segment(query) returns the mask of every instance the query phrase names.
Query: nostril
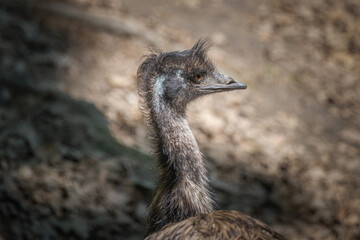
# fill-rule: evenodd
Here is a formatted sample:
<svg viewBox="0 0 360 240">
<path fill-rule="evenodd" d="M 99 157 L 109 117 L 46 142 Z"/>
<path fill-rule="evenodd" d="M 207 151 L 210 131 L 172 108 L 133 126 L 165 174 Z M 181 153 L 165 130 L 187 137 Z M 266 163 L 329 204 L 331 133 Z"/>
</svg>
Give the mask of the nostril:
<svg viewBox="0 0 360 240">
<path fill-rule="evenodd" d="M 227 82 L 227 85 L 231 84 L 236 83 L 232 78 L 231 80 Z"/>
</svg>

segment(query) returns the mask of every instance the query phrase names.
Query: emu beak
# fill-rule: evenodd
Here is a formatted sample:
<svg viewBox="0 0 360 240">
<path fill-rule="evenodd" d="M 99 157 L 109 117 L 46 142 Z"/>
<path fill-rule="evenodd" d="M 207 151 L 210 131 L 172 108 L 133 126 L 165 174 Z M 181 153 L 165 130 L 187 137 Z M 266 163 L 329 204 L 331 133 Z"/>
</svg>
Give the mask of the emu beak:
<svg viewBox="0 0 360 240">
<path fill-rule="evenodd" d="M 247 88 L 247 85 L 241 82 L 237 81 L 226 75 L 217 72 L 213 74 L 213 77 L 211 83 L 210 83 L 205 86 L 198 86 L 199 90 L 204 91 L 216 92 L 229 91 L 245 89 Z"/>
</svg>

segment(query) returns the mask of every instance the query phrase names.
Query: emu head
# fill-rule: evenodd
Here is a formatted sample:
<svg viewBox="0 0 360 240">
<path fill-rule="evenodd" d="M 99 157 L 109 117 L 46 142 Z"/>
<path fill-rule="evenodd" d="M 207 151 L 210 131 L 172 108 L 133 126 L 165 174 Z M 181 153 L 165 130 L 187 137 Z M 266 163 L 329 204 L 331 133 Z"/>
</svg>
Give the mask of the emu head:
<svg viewBox="0 0 360 240">
<path fill-rule="evenodd" d="M 198 97 L 209 94 L 219 92 L 245 89 L 248 87 L 243 83 L 236 81 L 230 77 L 217 72 L 213 64 L 207 57 L 207 52 L 209 48 L 209 44 L 207 40 L 199 40 L 191 49 L 179 52 L 177 51 L 164 53 L 158 50 L 156 50 L 143 61 L 139 68 L 137 73 L 140 84 L 139 92 L 143 102 L 146 102 L 146 107 L 151 108 L 160 109 L 165 107 L 169 107 L 180 112 L 184 112 L 187 104 Z"/>
</svg>

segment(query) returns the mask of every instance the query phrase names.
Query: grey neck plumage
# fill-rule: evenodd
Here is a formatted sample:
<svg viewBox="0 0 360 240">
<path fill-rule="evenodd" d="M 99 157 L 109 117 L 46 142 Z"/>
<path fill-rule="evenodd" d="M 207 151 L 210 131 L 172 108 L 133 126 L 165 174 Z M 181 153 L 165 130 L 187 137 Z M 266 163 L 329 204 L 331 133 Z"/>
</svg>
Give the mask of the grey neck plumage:
<svg viewBox="0 0 360 240">
<path fill-rule="evenodd" d="M 162 81 L 165 81 L 164 77 L 158 77 L 153 90 L 154 99 L 152 109 L 152 117 L 155 124 L 154 129 L 156 140 L 160 171 L 160 175 L 156 191 L 155 196 L 150 206 L 149 219 L 148 218 L 149 226 L 148 234 L 159 230 L 167 224 L 181 221 L 195 215 L 202 213 L 208 213 L 213 211 L 213 201 L 211 196 L 208 177 L 203 158 L 197 143 L 185 118 L 185 114 L 176 112 L 162 97 L 163 96 Z"/>
</svg>

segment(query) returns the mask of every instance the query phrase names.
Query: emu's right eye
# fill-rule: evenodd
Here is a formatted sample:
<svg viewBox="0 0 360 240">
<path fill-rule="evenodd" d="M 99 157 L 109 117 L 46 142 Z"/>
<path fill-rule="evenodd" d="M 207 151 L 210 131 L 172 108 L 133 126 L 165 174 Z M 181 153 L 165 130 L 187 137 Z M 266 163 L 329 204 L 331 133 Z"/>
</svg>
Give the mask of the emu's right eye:
<svg viewBox="0 0 360 240">
<path fill-rule="evenodd" d="M 197 74 L 195 77 L 196 82 L 200 82 L 202 80 L 203 76 L 201 74 Z"/>
</svg>

